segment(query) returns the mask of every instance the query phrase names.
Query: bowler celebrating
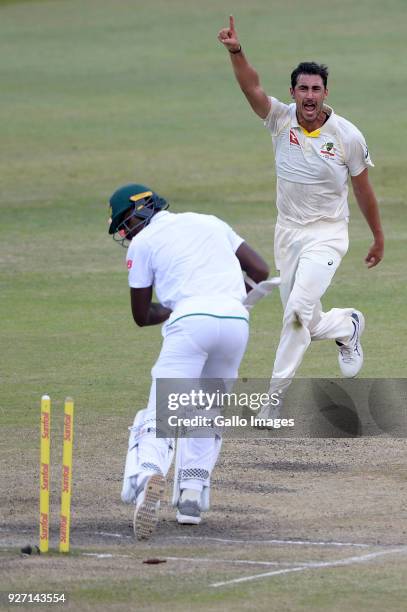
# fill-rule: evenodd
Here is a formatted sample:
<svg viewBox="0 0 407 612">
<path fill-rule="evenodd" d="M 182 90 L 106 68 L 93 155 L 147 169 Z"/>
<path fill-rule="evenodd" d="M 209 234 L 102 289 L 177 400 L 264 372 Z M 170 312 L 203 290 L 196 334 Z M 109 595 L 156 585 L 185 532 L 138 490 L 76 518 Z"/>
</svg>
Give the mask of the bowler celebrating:
<svg viewBox="0 0 407 612">
<path fill-rule="evenodd" d="M 320 300 L 329 286 L 342 258 L 348 250 L 348 179 L 349 175 L 356 199 L 373 235 L 373 242 L 365 259 L 368 269 L 376 266 L 383 257 L 384 241 L 377 201 L 368 177 L 368 167 L 373 166 L 364 137 L 354 125 L 334 112 L 326 103 L 328 70 L 326 66 L 302 61 L 292 73 L 290 92 L 293 102 L 289 105 L 265 94 L 255 69 L 248 63 L 236 32 L 232 15 L 228 26 L 219 32 L 218 39 L 228 51 L 236 79 L 254 112 L 260 117 L 271 134 L 274 149 L 277 180 L 277 217 L 274 248 L 276 265 L 281 275 L 280 294 L 284 310 L 283 324 L 272 375 L 271 390 L 280 387 L 284 378 L 287 385 L 299 366 L 311 340 L 331 339 L 336 341 L 340 368 L 344 377 L 355 377 L 363 365 L 363 354 L 360 340 L 365 323 L 363 314 L 354 307 L 335 308 L 323 313 Z"/>
</svg>

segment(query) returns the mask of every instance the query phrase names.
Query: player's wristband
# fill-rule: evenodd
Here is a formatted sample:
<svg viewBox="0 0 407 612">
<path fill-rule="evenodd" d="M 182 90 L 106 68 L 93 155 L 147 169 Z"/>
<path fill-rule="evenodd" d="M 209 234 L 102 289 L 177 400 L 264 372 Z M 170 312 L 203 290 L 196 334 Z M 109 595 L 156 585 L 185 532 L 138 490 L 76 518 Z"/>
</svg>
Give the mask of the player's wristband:
<svg viewBox="0 0 407 612">
<path fill-rule="evenodd" d="M 229 49 L 229 53 L 234 54 L 236 54 L 241 53 L 242 49 L 241 45 L 239 43 L 239 47 L 238 49 L 233 51 Z"/>
</svg>

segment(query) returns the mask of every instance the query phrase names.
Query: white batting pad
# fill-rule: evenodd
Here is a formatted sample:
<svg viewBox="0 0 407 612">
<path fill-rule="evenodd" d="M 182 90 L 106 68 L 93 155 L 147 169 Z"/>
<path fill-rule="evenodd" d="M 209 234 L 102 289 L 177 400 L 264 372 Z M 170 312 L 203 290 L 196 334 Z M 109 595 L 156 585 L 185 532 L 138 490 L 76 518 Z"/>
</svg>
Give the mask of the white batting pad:
<svg viewBox="0 0 407 612">
<path fill-rule="evenodd" d="M 193 488 L 197 490 L 201 489 L 201 499 L 200 506 L 202 511 L 209 511 L 210 487 L 210 477 L 219 455 L 222 443 L 222 439 L 218 434 L 213 438 L 205 438 L 177 439 L 176 444 L 173 493 L 172 502 L 172 506 L 177 507 L 178 502 L 182 488 Z M 199 447 L 201 452 L 197 452 Z"/>
<path fill-rule="evenodd" d="M 125 465 L 122 492 L 121 497 L 123 502 L 128 503 L 133 503 L 135 491 L 133 484 L 135 482 L 133 479 L 142 473 L 149 475 L 156 473 L 160 473 L 166 475 L 171 464 L 174 452 L 173 447 L 174 441 L 169 438 L 156 438 L 156 426 L 155 419 L 151 418 L 151 413 L 146 410 L 142 410 L 137 413 L 133 425 L 130 429 L 129 443 Z"/>
</svg>

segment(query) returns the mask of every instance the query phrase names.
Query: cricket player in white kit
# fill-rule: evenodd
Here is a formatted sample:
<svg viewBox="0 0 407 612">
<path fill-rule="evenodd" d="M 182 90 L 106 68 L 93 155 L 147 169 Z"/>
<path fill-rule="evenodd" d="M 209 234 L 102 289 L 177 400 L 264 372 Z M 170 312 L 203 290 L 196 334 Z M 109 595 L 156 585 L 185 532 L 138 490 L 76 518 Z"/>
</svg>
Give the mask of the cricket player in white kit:
<svg viewBox="0 0 407 612">
<path fill-rule="evenodd" d="M 247 344 L 249 313 L 243 303 L 247 295 L 242 270 L 257 284 L 268 277 L 268 267 L 264 260 L 225 223 L 214 216 L 191 213 L 175 214 L 165 210 L 168 206 L 166 201 L 145 185 L 131 184 L 118 189 L 111 198 L 111 219 L 109 232 L 124 245 L 129 242 L 127 257 L 132 313 L 137 326 L 165 323 L 162 331 L 164 339 L 160 355 L 152 370 L 152 383 L 147 408 L 138 412 L 131 429 L 122 492 L 122 501 L 136 505 L 134 527 L 137 538 L 148 538 L 156 524 L 158 507 L 164 488 L 164 478 L 168 471 L 173 457 L 174 439 L 156 438 L 156 379 L 233 379 L 237 377 L 239 366 Z M 177 465 L 173 503 L 177 508 L 178 523 L 198 524 L 201 512 L 209 509 L 210 476 L 220 451 L 221 439 L 218 435 L 212 438 L 186 438 L 178 440 Z M 154 287 L 159 303 L 151 303 Z"/>
<path fill-rule="evenodd" d="M 219 31 L 218 38 L 229 52 L 236 79 L 255 113 L 263 119 L 265 127 L 270 131 L 274 148 L 277 179 L 277 218 L 274 247 L 276 264 L 281 276 L 280 294 L 284 310 L 283 325 L 272 374 L 271 391 L 289 384 L 301 362 L 311 340 L 333 339 L 338 344 L 340 369 L 345 377 L 355 377 L 363 365 L 363 354 L 360 339 L 365 324 L 363 314 L 354 308 L 334 308 L 327 312 L 322 311 L 320 299 L 328 288 L 339 265 L 348 248 L 348 176 L 350 175 L 354 194 L 372 232 L 374 241 L 365 260 L 369 269 L 378 264 L 383 257 L 384 241 L 377 201 L 368 178 L 368 167 L 372 165 L 364 137 L 354 125 L 334 113 L 333 109 L 326 105 L 328 69 L 324 66 L 309 62 L 300 64 L 292 73 L 290 92 L 294 102 L 288 105 L 266 95 L 260 84 L 258 74 L 248 62 L 241 47 L 231 15 L 229 27 Z"/>
</svg>

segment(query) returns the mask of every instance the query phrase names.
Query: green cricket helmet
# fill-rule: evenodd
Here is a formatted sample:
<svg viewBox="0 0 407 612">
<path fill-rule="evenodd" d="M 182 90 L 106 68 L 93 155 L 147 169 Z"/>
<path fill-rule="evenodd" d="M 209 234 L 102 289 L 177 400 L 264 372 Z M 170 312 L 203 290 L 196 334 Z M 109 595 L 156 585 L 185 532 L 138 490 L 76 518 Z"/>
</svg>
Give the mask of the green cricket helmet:
<svg viewBox="0 0 407 612">
<path fill-rule="evenodd" d="M 150 221 L 156 212 L 167 209 L 169 205 L 166 200 L 146 186 L 141 184 L 129 184 L 119 188 L 113 194 L 110 199 L 111 218 L 109 228 L 109 234 L 113 234 L 113 238 L 124 246 L 126 241 L 129 230 L 125 222 L 134 217 L 140 218 L 140 223 L 136 227 L 146 226 Z"/>
</svg>

